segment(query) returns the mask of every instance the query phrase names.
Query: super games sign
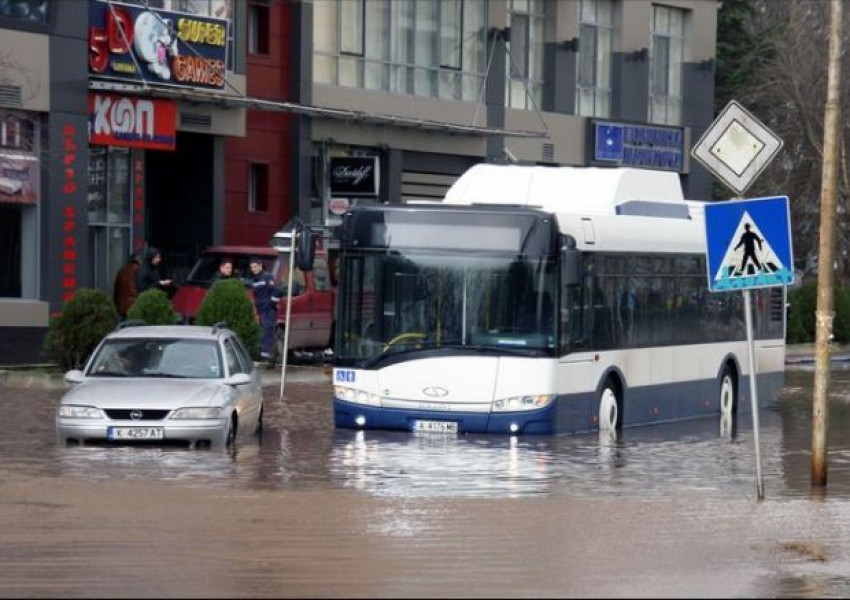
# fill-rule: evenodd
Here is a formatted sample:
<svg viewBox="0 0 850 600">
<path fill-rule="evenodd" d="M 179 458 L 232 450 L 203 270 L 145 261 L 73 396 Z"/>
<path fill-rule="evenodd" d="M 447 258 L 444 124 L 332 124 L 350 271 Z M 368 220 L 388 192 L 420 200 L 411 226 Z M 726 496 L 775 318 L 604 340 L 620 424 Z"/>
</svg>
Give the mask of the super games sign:
<svg viewBox="0 0 850 600">
<path fill-rule="evenodd" d="M 682 128 L 638 125 L 599 121 L 591 121 L 592 132 L 590 136 L 593 146 L 593 161 L 597 163 L 615 164 L 616 166 L 644 168 L 680 172 L 683 166 L 684 148 L 684 136 Z"/>
<path fill-rule="evenodd" d="M 151 84 L 219 90 L 224 88 L 229 21 L 190 14 L 151 9 L 144 6 L 89 0 L 89 73 L 96 77 L 134 82 L 146 81 Z"/>
</svg>

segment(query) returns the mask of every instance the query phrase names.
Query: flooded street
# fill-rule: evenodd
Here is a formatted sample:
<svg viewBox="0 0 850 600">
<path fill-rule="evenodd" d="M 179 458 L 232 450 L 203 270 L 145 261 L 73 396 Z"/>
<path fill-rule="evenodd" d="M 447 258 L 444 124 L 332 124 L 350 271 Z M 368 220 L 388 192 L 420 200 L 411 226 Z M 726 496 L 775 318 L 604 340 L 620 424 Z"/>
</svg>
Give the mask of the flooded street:
<svg viewBox="0 0 850 600">
<path fill-rule="evenodd" d="M 835 369 L 831 379 L 829 489 L 824 499 L 810 496 L 811 369 L 788 370 L 783 394 L 775 408 L 761 413 L 761 449 L 766 501 L 756 502 L 753 438 L 749 420 L 744 418 L 734 437 L 720 436 L 715 419 L 624 430 L 617 441 L 595 435 L 513 438 L 469 435 L 457 438 L 389 432 L 336 431 L 332 424 L 329 382 L 291 383 L 284 403 L 277 401 L 277 386 L 266 388 L 266 430 L 261 438 L 242 439 L 232 453 L 151 447 L 57 447 L 53 421 L 60 390 L 0 388 L 0 419 L 6 427 L 0 439 L 0 597 L 87 596 L 300 597 L 545 596 L 654 597 L 848 597 L 850 587 L 850 370 Z"/>
</svg>

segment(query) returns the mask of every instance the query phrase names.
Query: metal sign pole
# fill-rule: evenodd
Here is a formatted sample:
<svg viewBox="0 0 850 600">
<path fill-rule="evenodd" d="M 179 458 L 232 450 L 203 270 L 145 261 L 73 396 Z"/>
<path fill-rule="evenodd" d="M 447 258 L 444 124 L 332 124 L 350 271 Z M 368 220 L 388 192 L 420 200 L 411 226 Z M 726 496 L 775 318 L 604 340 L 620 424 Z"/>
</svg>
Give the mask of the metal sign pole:
<svg viewBox="0 0 850 600">
<path fill-rule="evenodd" d="M 288 353 L 288 343 L 290 330 L 291 310 L 291 306 L 293 286 L 294 260 L 296 247 L 296 238 L 297 234 L 296 229 L 294 226 L 291 232 L 291 244 L 289 262 L 288 280 L 286 301 L 287 301 L 285 321 L 284 337 L 284 341 L 282 353 L 282 361 L 280 385 L 279 398 L 282 402 L 284 395 L 285 378 Z"/>
<path fill-rule="evenodd" d="M 757 491 L 757 496 L 759 500 L 764 500 L 764 490 L 762 476 L 759 433 L 758 403 L 757 384 L 757 365 L 755 360 L 754 341 L 752 322 L 752 311 L 751 290 L 746 288 L 743 292 L 748 353 L 749 367 L 750 373 L 749 382 L 754 439 L 756 463 Z"/>
</svg>

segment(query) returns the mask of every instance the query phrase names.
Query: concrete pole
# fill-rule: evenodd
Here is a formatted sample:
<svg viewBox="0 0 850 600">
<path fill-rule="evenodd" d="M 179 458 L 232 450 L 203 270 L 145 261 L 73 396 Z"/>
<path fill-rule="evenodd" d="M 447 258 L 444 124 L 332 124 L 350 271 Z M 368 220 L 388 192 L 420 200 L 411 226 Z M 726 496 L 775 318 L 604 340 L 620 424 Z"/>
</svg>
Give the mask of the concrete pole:
<svg viewBox="0 0 850 600">
<path fill-rule="evenodd" d="M 827 483 L 827 453 L 829 358 L 830 349 L 829 342 L 832 334 L 834 281 L 834 258 L 837 184 L 839 150 L 841 57 L 842 51 L 842 0 L 830 0 L 827 99 L 825 107 L 820 219 L 817 292 L 815 372 L 813 400 L 812 471 L 812 487 L 825 487 Z"/>
</svg>

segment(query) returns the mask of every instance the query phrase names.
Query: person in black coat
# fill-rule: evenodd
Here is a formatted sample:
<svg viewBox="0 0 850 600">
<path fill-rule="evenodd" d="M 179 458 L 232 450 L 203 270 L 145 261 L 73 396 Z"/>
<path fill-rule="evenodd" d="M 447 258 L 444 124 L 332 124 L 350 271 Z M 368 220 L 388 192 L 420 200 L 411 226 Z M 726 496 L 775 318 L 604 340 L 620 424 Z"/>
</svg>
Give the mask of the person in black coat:
<svg viewBox="0 0 850 600">
<path fill-rule="evenodd" d="M 162 278 L 160 267 L 162 260 L 161 253 L 157 248 L 149 247 L 146 252 L 144 261 L 137 271 L 136 276 L 136 282 L 137 290 L 139 294 L 150 288 L 160 289 L 167 292 L 172 287 L 173 283 L 171 279 Z"/>
<path fill-rule="evenodd" d="M 264 267 L 262 260 L 258 257 L 252 257 L 249 264 L 251 275 L 248 280 L 252 287 L 256 312 L 262 329 L 261 348 L 261 356 L 263 360 L 271 362 L 278 317 L 278 302 L 282 295 L 282 290 L 276 285 L 273 277 Z"/>
</svg>

